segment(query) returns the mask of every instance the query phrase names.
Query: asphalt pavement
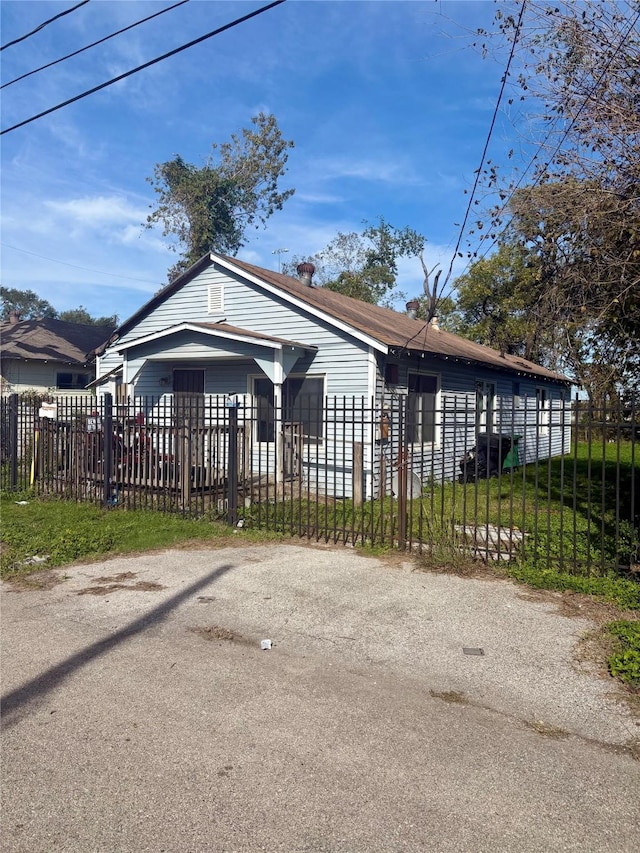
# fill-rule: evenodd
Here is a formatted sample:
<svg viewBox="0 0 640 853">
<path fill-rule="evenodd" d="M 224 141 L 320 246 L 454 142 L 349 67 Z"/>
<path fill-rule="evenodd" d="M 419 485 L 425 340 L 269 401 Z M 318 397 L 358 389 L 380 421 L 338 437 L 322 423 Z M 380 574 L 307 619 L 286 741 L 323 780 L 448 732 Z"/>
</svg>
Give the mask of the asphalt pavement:
<svg viewBox="0 0 640 853">
<path fill-rule="evenodd" d="M 2 849 L 6 851 L 93 853 L 318 852 L 345 853 L 443 851 L 582 851 L 621 853 L 640 849 L 640 764 L 633 756 L 640 728 L 614 682 L 580 654 L 582 641 L 595 627 L 588 617 L 567 616 L 560 596 L 531 594 L 512 582 L 419 572 L 411 561 L 391 563 L 343 549 L 272 544 L 239 545 L 215 550 L 179 550 L 71 567 L 41 576 L 50 580 L 40 589 L 2 585 Z"/>
</svg>

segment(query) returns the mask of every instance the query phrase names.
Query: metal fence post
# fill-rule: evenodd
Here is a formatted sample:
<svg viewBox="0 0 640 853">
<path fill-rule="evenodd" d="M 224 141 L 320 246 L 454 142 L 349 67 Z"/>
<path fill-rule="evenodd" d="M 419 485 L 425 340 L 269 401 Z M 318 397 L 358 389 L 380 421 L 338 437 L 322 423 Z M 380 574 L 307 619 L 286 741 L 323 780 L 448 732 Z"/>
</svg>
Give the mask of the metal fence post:
<svg viewBox="0 0 640 853">
<path fill-rule="evenodd" d="M 398 442 L 397 477 L 398 492 L 397 496 L 398 508 L 398 538 L 400 547 L 405 550 L 407 543 L 407 496 L 408 468 L 406 422 L 407 413 L 405 408 L 406 400 L 404 396 L 399 398 L 398 423 Z"/>
<path fill-rule="evenodd" d="M 237 486 L 238 476 L 238 410 L 235 400 L 228 401 L 229 423 L 228 472 L 228 505 L 227 518 L 229 525 L 235 526 L 237 522 L 238 496 Z"/>
<path fill-rule="evenodd" d="M 109 393 L 105 393 L 103 400 L 104 408 L 102 421 L 103 427 L 103 506 L 106 507 L 110 506 L 111 500 L 111 485 L 113 470 L 113 396 Z"/>
<path fill-rule="evenodd" d="M 18 395 L 14 393 L 9 396 L 8 415 L 8 440 L 10 459 L 10 487 L 13 491 L 17 488 L 18 474 Z"/>
</svg>

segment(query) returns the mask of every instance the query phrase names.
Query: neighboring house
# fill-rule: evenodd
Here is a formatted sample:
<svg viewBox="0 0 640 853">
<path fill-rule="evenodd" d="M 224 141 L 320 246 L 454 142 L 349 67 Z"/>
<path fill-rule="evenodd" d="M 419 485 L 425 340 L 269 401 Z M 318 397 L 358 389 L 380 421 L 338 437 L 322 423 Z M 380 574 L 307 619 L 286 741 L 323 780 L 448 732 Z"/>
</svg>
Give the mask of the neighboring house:
<svg viewBox="0 0 640 853">
<path fill-rule="evenodd" d="M 95 350 L 107 340 L 113 331 L 113 327 L 79 325 L 49 318 L 21 321 L 14 311 L 8 321 L 0 326 L 0 368 L 2 395 L 34 391 L 41 394 L 68 395 L 83 392 L 95 377 Z"/>
<path fill-rule="evenodd" d="M 98 355 L 96 387 L 99 395 L 109 391 L 117 401 L 124 396 L 145 398 L 145 416 L 152 423 L 169 397 L 227 395 L 259 413 L 252 426 L 254 451 L 268 459 L 288 422 L 297 422 L 304 434 L 303 467 L 318 469 L 320 458 L 341 461 L 333 486 L 334 493 L 350 494 L 352 436 L 338 449 L 336 424 L 340 418 L 353 420 L 355 410 L 363 405 L 376 410 L 362 435 L 365 486 L 369 495 L 375 491 L 380 464 L 381 425 L 384 418 L 404 418 L 402 429 L 411 467 L 425 479 L 425 460 L 430 460 L 431 470 L 452 479 L 462 450 L 472 445 L 479 430 L 522 435 L 520 451 L 522 461 L 566 452 L 569 446 L 570 379 L 518 357 L 502 354 L 404 314 L 362 302 L 312 284 L 313 265 L 300 264 L 300 280 L 215 253 L 202 258 L 174 282 L 163 289 L 118 328 Z M 343 400 L 332 408 L 330 418 L 325 407 L 327 400 Z"/>
</svg>

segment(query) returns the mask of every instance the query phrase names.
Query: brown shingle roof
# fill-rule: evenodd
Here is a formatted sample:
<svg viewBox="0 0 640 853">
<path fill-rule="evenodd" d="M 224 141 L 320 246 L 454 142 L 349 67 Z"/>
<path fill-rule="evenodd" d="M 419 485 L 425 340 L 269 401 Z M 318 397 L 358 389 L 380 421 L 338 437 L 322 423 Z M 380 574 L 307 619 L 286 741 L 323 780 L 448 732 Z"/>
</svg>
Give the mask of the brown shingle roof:
<svg viewBox="0 0 640 853">
<path fill-rule="evenodd" d="M 37 320 L 28 320 L 15 323 L 3 323 L 0 328 L 0 345 L 3 358 L 55 361 L 71 364 L 85 364 L 92 359 L 93 351 L 107 339 L 113 331 L 113 327 L 81 325 L 48 318 Z"/>
<path fill-rule="evenodd" d="M 567 382 L 572 381 L 567 378 L 518 356 L 504 355 L 491 348 L 474 342 L 387 308 L 365 302 L 337 293 L 326 288 L 309 286 L 293 278 L 231 258 L 224 258 L 228 262 L 252 275 L 260 278 L 331 316 L 348 324 L 393 349 L 428 353 L 447 358 L 486 364 L 496 368 Z"/>
<path fill-rule="evenodd" d="M 504 355 L 489 347 L 473 342 L 444 330 L 428 326 L 423 322 L 387 308 L 363 302 L 321 287 L 309 286 L 294 278 L 230 257 L 213 253 L 202 257 L 180 277 L 164 288 L 122 324 L 114 336 L 121 336 L 183 285 L 213 263 L 220 262 L 224 269 L 228 265 L 303 301 L 311 307 L 367 335 L 392 350 L 429 353 L 442 358 L 481 364 L 495 368 L 569 384 L 573 380 L 517 356 Z"/>
</svg>

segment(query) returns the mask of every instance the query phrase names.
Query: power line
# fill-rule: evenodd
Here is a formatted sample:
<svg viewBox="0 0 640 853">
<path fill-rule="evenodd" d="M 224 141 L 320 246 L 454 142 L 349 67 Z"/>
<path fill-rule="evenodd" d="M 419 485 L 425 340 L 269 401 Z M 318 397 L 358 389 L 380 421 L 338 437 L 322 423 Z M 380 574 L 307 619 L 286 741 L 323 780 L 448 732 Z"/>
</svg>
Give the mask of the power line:
<svg viewBox="0 0 640 853">
<path fill-rule="evenodd" d="M 157 281 L 153 281 L 130 277 L 120 274 L 110 273 L 93 269 L 62 261 L 58 259 L 48 257 L 4 243 L 1 243 L 2 246 L 37 258 L 51 262 L 56 263 L 87 272 L 113 277 L 123 280 L 134 281 L 147 284 L 151 284 L 159 288 L 160 286 Z"/>
<path fill-rule="evenodd" d="M 132 24 L 106 36 L 96 41 L 62 57 L 21 75 L 14 79 L 0 86 L 0 90 L 13 84 L 39 72 L 60 63 L 102 43 L 106 42 L 112 38 L 151 20 L 190 1 L 188 0 L 180 0 L 180 1 Z"/>
<path fill-rule="evenodd" d="M 1 131 L 0 136 L 17 129 L 105 88 L 155 64 L 175 55 L 189 48 L 240 24 L 285 2 L 285 0 L 273 0 L 275 1 L 233 21 L 190 42 L 164 54 L 114 78 L 53 107 Z"/>
<path fill-rule="evenodd" d="M 509 73 L 520 31 L 527 0 L 522 0 L 522 2 L 509 57 L 502 77 L 500 89 L 479 165 L 467 207 L 447 273 L 440 292 L 444 292 L 451 276 L 453 265 L 459 249 L 477 188 L 495 124 Z M 422 328 L 405 342 L 404 348 L 424 331 L 426 335 L 429 323 L 427 321 Z"/>
<path fill-rule="evenodd" d="M 516 45 L 519 37 L 521 26 L 526 5 L 526 0 L 523 0 L 516 26 L 514 37 L 506 67 L 501 83 L 501 87 L 499 93 L 479 165 L 465 214 L 457 241 L 451 260 L 447 274 L 443 283 L 442 290 L 444 291 L 452 273 L 453 264 L 457 255 L 464 232 L 474 198 L 475 192 L 477 188 L 495 124 L 509 73 L 510 68 L 515 52 Z"/>
<path fill-rule="evenodd" d="M 23 41 L 39 32 L 46 26 L 64 16 L 78 9 L 90 1 L 88 0 L 82 0 L 83 1 L 71 8 L 58 14 L 42 23 L 32 31 L 20 37 L 9 42 L 0 48 L 1 51 L 11 46 Z"/>
<path fill-rule="evenodd" d="M 571 120 L 567 125 L 558 143 L 530 187 L 535 187 L 547 172 L 575 123 L 598 88 L 601 82 L 632 31 L 640 19 L 640 11 L 639 11 L 622 37 L 620 42 L 604 67 L 601 73 L 582 102 L 579 108 Z M 547 133 L 515 185 L 502 205 L 497 216 L 502 216 L 512 198 L 524 179 L 529 170 L 538 157 L 539 153 L 543 150 L 553 131 L 551 128 Z M 497 243 L 500 237 L 504 235 L 506 228 L 503 228 L 501 232 L 495 237 L 490 245 L 482 254 L 479 260 L 483 260 Z M 469 263 L 465 269 L 469 269 Z"/>
</svg>

